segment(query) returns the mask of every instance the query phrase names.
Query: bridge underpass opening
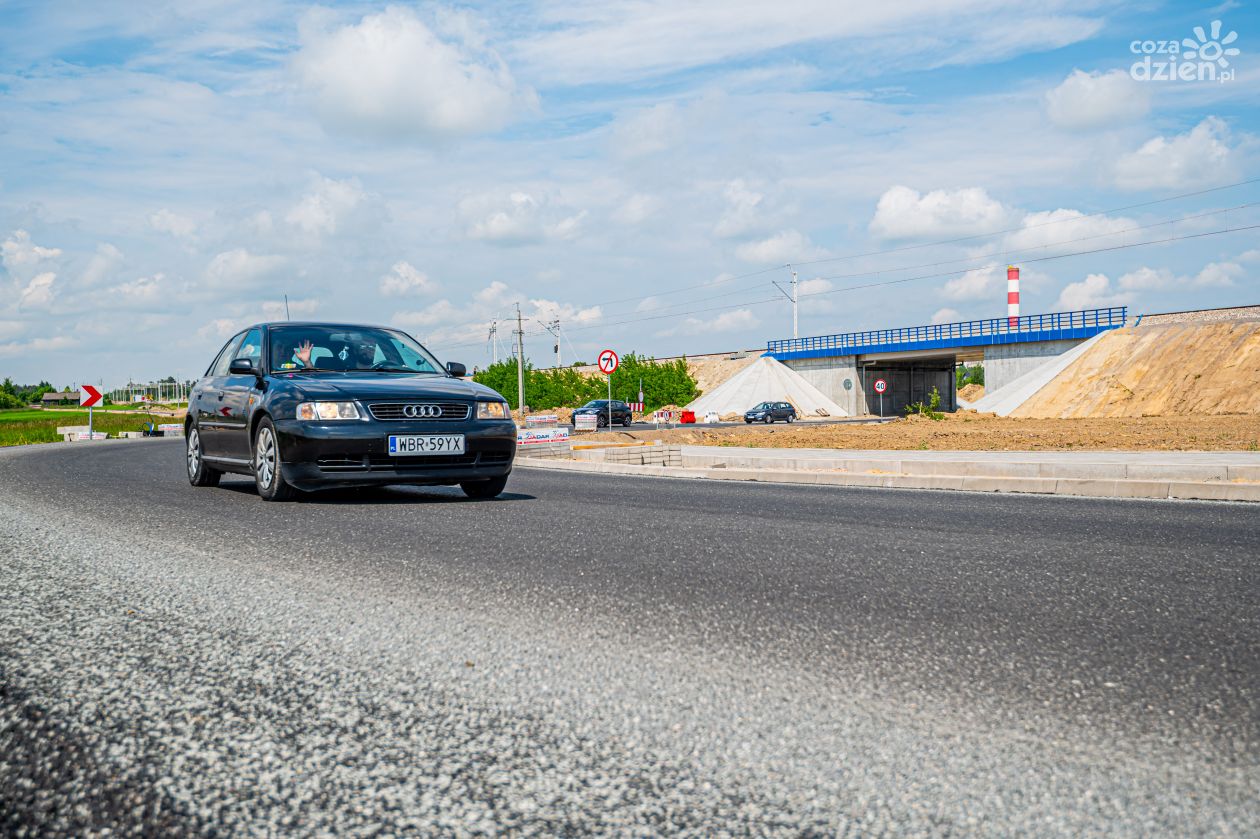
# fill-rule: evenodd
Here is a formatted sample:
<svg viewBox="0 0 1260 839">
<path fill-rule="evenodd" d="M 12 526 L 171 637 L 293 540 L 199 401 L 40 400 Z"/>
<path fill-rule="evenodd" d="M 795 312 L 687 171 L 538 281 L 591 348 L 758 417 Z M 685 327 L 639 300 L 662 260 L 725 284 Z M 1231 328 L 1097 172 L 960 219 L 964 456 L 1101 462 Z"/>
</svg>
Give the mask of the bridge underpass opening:
<svg viewBox="0 0 1260 839">
<path fill-rule="evenodd" d="M 954 356 L 900 361 L 883 360 L 869 363 L 863 367 L 862 378 L 869 413 L 882 416 L 902 416 L 907 405 L 921 402 L 929 406 L 933 387 L 940 393 L 940 411 L 953 411 L 957 409 L 955 388 L 956 378 L 956 360 Z M 881 403 L 880 395 L 874 391 L 874 382 L 882 378 L 888 386 Z"/>
</svg>

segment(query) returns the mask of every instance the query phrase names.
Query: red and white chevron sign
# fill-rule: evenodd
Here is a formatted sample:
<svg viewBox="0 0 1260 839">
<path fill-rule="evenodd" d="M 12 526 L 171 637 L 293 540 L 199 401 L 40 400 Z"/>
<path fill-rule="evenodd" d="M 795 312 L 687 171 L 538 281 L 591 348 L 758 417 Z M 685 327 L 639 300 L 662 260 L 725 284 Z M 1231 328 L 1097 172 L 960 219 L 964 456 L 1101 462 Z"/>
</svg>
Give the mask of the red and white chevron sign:
<svg viewBox="0 0 1260 839">
<path fill-rule="evenodd" d="M 101 392 L 96 388 L 90 385 L 82 385 L 80 388 L 80 403 L 81 407 L 93 407 L 101 402 L 102 396 Z"/>
</svg>

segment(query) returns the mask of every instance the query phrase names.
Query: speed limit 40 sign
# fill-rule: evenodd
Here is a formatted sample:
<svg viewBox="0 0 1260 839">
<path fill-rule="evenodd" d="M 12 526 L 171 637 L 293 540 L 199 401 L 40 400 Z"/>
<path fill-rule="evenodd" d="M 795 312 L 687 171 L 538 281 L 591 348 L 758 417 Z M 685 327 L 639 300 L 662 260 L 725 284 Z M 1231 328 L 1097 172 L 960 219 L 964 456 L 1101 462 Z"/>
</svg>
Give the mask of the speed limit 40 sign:
<svg viewBox="0 0 1260 839">
<path fill-rule="evenodd" d="M 875 380 L 873 385 L 875 393 L 882 394 L 887 391 L 887 382 L 883 378 Z"/>
</svg>

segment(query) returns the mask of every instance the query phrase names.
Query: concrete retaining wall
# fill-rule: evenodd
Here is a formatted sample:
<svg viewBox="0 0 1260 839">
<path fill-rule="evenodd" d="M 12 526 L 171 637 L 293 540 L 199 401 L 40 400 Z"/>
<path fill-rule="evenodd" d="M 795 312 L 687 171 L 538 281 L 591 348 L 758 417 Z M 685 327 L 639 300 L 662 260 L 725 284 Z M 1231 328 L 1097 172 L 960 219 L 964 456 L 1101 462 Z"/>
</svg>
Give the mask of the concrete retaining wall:
<svg viewBox="0 0 1260 839">
<path fill-rule="evenodd" d="M 985 347 L 983 362 L 986 394 L 996 392 L 1012 382 L 1082 343 L 1079 339 L 1041 342 L 991 345 Z"/>
<path fill-rule="evenodd" d="M 868 413 L 862 382 L 858 374 L 855 356 L 838 356 L 822 358 L 792 359 L 783 360 L 784 364 L 800 375 L 834 401 L 851 416 L 860 416 Z M 847 378 L 852 386 L 846 390 L 844 383 Z"/>
</svg>

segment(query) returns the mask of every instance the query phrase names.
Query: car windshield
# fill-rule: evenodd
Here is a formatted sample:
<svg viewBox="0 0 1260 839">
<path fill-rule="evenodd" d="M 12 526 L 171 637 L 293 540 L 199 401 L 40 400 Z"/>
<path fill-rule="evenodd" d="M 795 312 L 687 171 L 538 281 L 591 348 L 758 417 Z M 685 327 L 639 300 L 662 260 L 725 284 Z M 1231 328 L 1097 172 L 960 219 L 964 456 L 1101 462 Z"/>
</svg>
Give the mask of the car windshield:
<svg viewBox="0 0 1260 839">
<path fill-rule="evenodd" d="M 608 403 L 607 400 L 595 400 L 589 402 L 582 406 L 584 408 L 602 408 L 607 407 Z"/>
<path fill-rule="evenodd" d="M 420 374 L 445 375 L 442 365 L 420 344 L 404 333 L 371 327 L 308 326 L 273 326 L 270 331 L 270 368 L 273 372 L 310 370 L 397 372 Z"/>
<path fill-rule="evenodd" d="M 766 410 L 772 408 L 772 404 L 767 402 L 763 402 L 754 407 L 752 410 Z"/>
</svg>

